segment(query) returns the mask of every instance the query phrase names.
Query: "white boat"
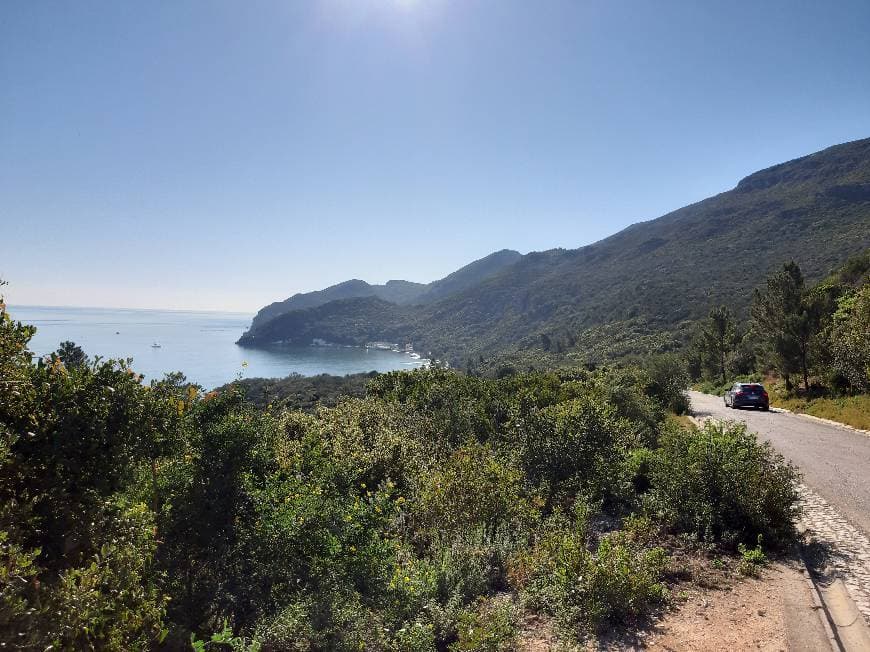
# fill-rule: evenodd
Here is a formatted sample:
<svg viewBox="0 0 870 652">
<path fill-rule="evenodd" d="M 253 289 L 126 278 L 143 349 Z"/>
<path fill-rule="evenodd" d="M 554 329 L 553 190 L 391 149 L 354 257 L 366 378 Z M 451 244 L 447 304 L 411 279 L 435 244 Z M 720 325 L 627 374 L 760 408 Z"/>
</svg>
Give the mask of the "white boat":
<svg viewBox="0 0 870 652">
<path fill-rule="evenodd" d="M 157 342 L 154 342 L 151 346 L 151 348 L 161 348 L 161 344 Z"/>
<path fill-rule="evenodd" d="M 416 353 L 411 353 L 410 356 L 413 359 L 417 360 L 421 358 L 420 354 Z"/>
</svg>

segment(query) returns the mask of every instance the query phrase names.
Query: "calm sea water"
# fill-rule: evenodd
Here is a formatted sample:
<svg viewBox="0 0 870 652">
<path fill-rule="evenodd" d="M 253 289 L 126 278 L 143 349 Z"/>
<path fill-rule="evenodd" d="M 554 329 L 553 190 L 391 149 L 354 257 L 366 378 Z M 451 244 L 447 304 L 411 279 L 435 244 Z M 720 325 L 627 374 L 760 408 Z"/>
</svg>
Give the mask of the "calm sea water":
<svg viewBox="0 0 870 652">
<path fill-rule="evenodd" d="M 181 371 L 191 380 L 209 390 L 239 377 L 283 377 L 295 372 L 304 375 L 328 374 L 341 375 L 360 372 L 410 369 L 420 365 L 404 353 L 339 347 L 307 347 L 271 350 L 247 349 L 234 343 L 249 325 L 251 314 L 118 309 L 9 306 L 12 319 L 37 326 L 37 331 L 29 347 L 40 356 L 56 350 L 60 342 L 70 340 L 82 347 L 88 355 L 106 358 L 133 358 L 133 368 L 148 379 L 161 378 L 166 372 Z M 152 347 L 156 341 L 161 348 Z"/>
</svg>

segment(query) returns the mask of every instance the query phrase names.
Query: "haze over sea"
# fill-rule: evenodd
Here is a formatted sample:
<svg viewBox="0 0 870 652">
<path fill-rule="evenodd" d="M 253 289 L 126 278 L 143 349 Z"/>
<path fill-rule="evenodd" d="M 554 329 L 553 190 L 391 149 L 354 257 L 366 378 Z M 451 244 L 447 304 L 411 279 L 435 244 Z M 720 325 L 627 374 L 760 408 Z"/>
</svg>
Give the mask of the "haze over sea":
<svg viewBox="0 0 870 652">
<path fill-rule="evenodd" d="M 10 306 L 9 311 L 13 319 L 36 326 L 37 331 L 29 347 L 36 355 L 44 355 L 56 350 L 61 341 L 73 341 L 92 357 L 133 359 L 132 367 L 148 381 L 174 371 L 181 371 L 191 381 L 210 389 L 242 377 L 283 377 L 293 373 L 304 375 L 330 374 L 337 375 L 373 371 L 387 371 L 413 368 L 420 365 L 405 354 L 359 348 L 307 346 L 269 350 L 241 348 L 234 343 L 249 325 L 253 315 L 245 313 L 61 307 Z"/>
</svg>

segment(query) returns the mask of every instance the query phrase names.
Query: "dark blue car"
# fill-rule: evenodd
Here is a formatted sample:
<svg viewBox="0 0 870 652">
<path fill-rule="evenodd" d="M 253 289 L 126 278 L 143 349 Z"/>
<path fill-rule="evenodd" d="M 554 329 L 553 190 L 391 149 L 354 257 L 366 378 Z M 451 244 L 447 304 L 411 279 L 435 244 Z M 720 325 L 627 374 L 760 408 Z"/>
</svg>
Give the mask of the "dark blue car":
<svg viewBox="0 0 870 652">
<path fill-rule="evenodd" d="M 724 397 L 725 405 L 734 409 L 742 407 L 753 407 L 760 408 L 765 411 L 769 410 L 769 398 L 764 386 L 758 383 L 742 383 L 738 382 L 725 392 Z"/>
</svg>

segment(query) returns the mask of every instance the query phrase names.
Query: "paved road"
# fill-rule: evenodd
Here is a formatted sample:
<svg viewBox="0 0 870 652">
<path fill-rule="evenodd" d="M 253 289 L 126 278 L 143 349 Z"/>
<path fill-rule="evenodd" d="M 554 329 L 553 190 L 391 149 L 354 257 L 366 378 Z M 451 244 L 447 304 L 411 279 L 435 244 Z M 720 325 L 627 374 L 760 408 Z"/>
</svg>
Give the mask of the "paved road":
<svg viewBox="0 0 870 652">
<path fill-rule="evenodd" d="M 750 430 L 772 443 L 784 456 L 798 467 L 803 476 L 803 483 L 827 501 L 832 507 L 866 535 L 870 536 L 870 436 L 773 409 L 769 413 L 749 408 L 733 410 L 724 406 L 723 399 L 692 391 L 690 395 L 694 412 L 700 418 L 709 417 L 745 421 Z"/>
</svg>

